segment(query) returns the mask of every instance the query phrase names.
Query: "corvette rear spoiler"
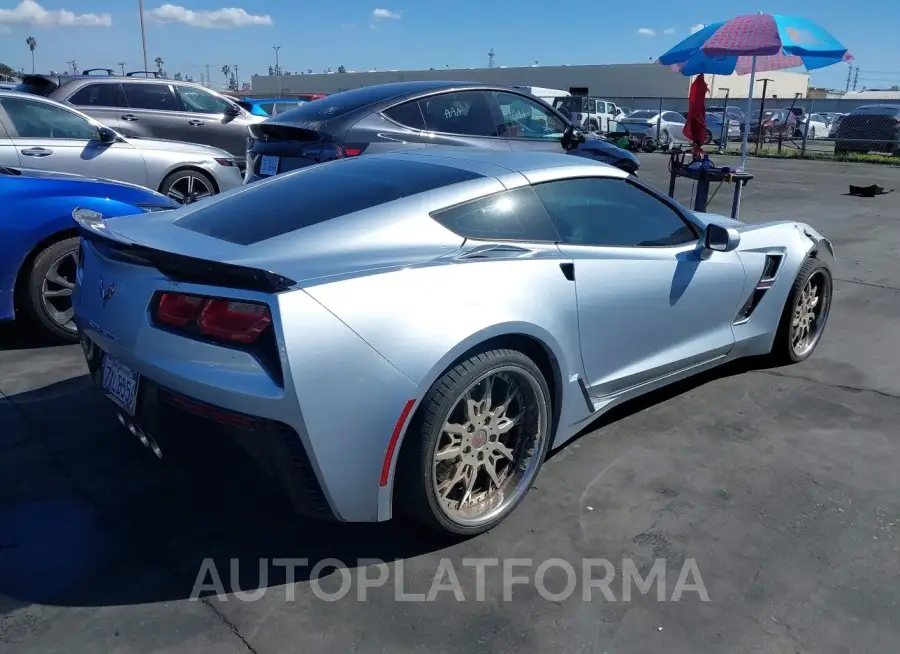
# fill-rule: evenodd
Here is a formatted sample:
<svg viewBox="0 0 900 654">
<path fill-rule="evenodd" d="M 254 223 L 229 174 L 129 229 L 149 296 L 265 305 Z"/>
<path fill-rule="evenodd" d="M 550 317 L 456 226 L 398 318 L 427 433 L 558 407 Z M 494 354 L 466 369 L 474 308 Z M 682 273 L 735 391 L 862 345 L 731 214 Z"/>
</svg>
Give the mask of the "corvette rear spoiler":
<svg viewBox="0 0 900 654">
<path fill-rule="evenodd" d="M 152 267 L 173 281 L 272 293 L 288 290 L 296 285 L 296 281 L 269 271 L 203 259 L 156 249 L 141 245 L 110 231 L 102 214 L 91 210 L 77 209 L 72 213 L 82 238 L 88 241 L 106 258 L 135 265 Z"/>
</svg>

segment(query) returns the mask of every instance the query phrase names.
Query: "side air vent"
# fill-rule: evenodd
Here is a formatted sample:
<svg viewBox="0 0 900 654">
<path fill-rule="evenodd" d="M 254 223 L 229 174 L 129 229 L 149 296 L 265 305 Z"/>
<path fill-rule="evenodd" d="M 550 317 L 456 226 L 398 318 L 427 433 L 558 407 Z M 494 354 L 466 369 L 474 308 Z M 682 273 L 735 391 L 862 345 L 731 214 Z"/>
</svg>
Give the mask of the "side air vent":
<svg viewBox="0 0 900 654">
<path fill-rule="evenodd" d="M 738 314 L 734 324 L 740 324 L 748 321 L 766 293 L 774 283 L 784 258 L 782 254 L 768 254 L 765 261 L 762 274 L 753 292 Z"/>
</svg>

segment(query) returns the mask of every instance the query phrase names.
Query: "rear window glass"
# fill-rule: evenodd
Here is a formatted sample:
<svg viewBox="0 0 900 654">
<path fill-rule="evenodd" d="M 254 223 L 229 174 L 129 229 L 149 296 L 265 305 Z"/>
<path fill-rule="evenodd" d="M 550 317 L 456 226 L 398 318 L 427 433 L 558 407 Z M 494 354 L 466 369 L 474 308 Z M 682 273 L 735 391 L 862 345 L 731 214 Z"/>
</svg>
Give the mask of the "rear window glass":
<svg viewBox="0 0 900 654">
<path fill-rule="evenodd" d="M 900 106 L 894 106 L 885 105 L 881 106 L 866 106 L 855 109 L 852 113 L 855 115 L 879 115 L 896 116 L 900 115 Z"/>
<path fill-rule="evenodd" d="M 403 93 L 399 91 L 395 94 L 387 93 L 377 85 L 372 87 L 365 87 L 342 92 L 305 103 L 291 110 L 280 114 L 284 119 L 296 122 L 306 122 L 330 120 L 374 103 Z M 301 100 L 306 97 L 301 95 Z"/>
<path fill-rule="evenodd" d="M 47 96 L 59 87 L 55 83 L 39 78 L 26 78 L 23 82 L 13 87 L 13 90 L 25 93 L 42 96 Z"/>
<path fill-rule="evenodd" d="M 653 118 L 658 115 L 658 111 L 648 110 L 638 110 L 633 112 L 626 117 L 631 118 Z"/>
<path fill-rule="evenodd" d="M 181 227 L 235 244 L 248 245 L 282 235 L 338 217 L 427 191 L 482 177 L 477 173 L 441 165 L 367 157 L 311 167 L 299 173 L 287 175 L 262 183 L 230 198 L 228 202 L 198 209 L 174 223 Z"/>
</svg>

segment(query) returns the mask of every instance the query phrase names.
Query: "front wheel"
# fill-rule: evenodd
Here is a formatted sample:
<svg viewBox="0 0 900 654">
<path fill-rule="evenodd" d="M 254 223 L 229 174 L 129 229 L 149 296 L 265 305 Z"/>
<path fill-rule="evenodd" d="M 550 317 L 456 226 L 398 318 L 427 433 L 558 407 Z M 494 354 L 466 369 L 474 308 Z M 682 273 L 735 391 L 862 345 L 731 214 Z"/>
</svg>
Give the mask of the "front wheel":
<svg viewBox="0 0 900 654">
<path fill-rule="evenodd" d="M 78 340 L 77 329 L 74 320 L 72 298 L 78 261 L 79 238 L 68 238 L 52 244 L 36 255 L 23 289 L 22 304 L 28 315 L 44 332 L 60 341 L 72 343 Z"/>
<path fill-rule="evenodd" d="M 770 354 L 770 358 L 774 364 L 781 365 L 800 362 L 808 358 L 819 343 L 829 315 L 831 305 L 833 282 L 831 271 L 827 264 L 817 259 L 809 258 L 802 265 L 795 279 L 785 304 Z"/>
<path fill-rule="evenodd" d="M 394 493 L 397 500 L 412 516 L 436 531 L 452 536 L 471 536 L 488 531 L 508 516 L 524 498 L 542 465 L 550 444 L 550 392 L 541 371 L 532 360 L 519 351 L 503 349 L 484 351 L 465 360 L 443 374 L 433 385 L 423 400 L 406 436 L 398 469 L 398 481 Z"/>
<path fill-rule="evenodd" d="M 817 138 L 816 137 L 816 128 L 814 127 L 810 129 L 810 130 L 808 138 L 813 139 Z"/>
<path fill-rule="evenodd" d="M 160 188 L 160 192 L 180 204 L 190 204 L 216 194 L 215 184 L 208 174 L 193 169 L 188 169 L 173 172 L 165 178 Z"/>
</svg>

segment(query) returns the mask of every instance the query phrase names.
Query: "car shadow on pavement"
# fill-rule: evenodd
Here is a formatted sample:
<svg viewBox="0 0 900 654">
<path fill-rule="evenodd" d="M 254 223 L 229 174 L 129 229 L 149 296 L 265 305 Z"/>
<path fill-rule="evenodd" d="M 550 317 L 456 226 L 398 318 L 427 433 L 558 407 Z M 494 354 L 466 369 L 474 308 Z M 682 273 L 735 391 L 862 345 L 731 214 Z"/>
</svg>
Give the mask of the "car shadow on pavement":
<svg viewBox="0 0 900 654">
<path fill-rule="evenodd" d="M 310 521 L 298 518 L 283 495 L 271 486 L 239 456 L 229 452 L 210 452 L 200 465 L 189 467 L 158 459 L 120 426 L 110 405 L 83 376 L 0 400 L 0 575 L 0 615 L 33 603 L 58 606 L 115 606 L 179 600 L 216 595 L 215 579 L 202 571 L 213 567 L 225 593 L 275 587 L 324 575 L 336 567 L 355 568 L 366 559 L 389 563 L 444 549 L 453 543 L 403 518 L 373 525 Z M 710 381 L 747 370 L 747 364 L 718 369 L 619 406 L 585 429 L 578 437 Z M 316 563 L 336 559 L 336 565 L 315 571 Z M 276 563 L 276 559 L 292 559 L 294 568 Z"/>
<path fill-rule="evenodd" d="M 12 322 L 0 322 L 0 351 L 9 351 L 51 347 L 68 345 L 46 335 L 38 328 L 23 320 Z"/>
</svg>

